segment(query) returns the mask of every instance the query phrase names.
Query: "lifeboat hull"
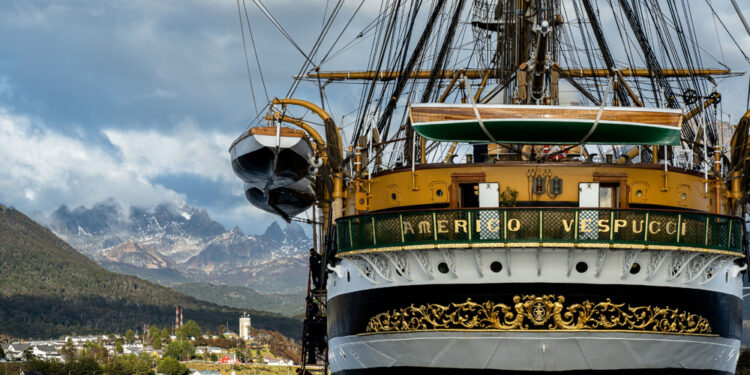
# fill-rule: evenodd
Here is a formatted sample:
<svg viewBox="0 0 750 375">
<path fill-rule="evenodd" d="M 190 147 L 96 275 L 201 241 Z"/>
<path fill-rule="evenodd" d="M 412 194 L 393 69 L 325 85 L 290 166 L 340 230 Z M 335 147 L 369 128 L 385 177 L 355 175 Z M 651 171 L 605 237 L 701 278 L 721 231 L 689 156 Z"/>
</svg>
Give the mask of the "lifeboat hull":
<svg viewBox="0 0 750 375">
<path fill-rule="evenodd" d="M 245 183 L 245 195 L 247 200 L 255 206 L 263 210 L 280 216 L 288 222 L 293 217 L 303 212 L 312 206 L 315 200 L 315 195 L 311 179 L 305 178 L 295 183 L 281 187 L 265 190 L 251 184 Z"/>
<path fill-rule="evenodd" d="M 312 147 L 305 137 L 303 132 L 287 128 L 281 128 L 278 135 L 276 127 L 261 127 L 252 129 L 234 142 L 230 148 L 232 167 L 236 175 L 245 182 L 262 190 L 278 188 L 294 183 L 308 176 L 312 154 Z"/>
</svg>

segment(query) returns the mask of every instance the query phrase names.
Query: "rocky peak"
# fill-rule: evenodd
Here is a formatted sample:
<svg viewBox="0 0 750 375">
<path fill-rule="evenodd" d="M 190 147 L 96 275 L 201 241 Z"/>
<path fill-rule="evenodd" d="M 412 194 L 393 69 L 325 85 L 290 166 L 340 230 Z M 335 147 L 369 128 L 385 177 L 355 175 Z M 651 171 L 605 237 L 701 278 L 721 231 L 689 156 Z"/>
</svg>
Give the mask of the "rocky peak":
<svg viewBox="0 0 750 375">
<path fill-rule="evenodd" d="M 218 235 L 226 231 L 225 227 L 211 218 L 205 209 L 199 209 L 191 208 L 191 212 L 183 211 L 184 215 L 189 215 L 185 227 L 186 231 L 202 237 L 209 237 Z"/>
<path fill-rule="evenodd" d="M 121 207 L 112 199 L 107 200 L 96 204 L 89 209 L 81 206 L 72 211 L 65 205 L 62 205 L 50 215 L 48 221 L 50 226 L 59 233 L 73 235 L 97 236 L 110 232 L 112 229 L 122 225 L 123 221 Z"/>
<path fill-rule="evenodd" d="M 261 237 L 266 240 L 280 242 L 284 240 L 285 236 L 284 232 L 276 221 L 273 221 L 269 226 Z"/>
<path fill-rule="evenodd" d="M 309 238 L 306 233 L 304 228 L 296 222 L 292 222 L 288 224 L 285 230 L 286 238 L 294 242 L 301 241 L 307 241 Z"/>
</svg>

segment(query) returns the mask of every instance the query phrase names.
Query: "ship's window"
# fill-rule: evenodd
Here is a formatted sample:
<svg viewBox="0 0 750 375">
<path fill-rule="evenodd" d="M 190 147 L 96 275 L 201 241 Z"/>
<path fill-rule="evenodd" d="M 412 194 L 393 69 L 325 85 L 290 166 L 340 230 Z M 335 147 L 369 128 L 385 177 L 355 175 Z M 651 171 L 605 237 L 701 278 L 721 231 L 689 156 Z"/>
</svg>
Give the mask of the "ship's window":
<svg viewBox="0 0 750 375">
<path fill-rule="evenodd" d="M 437 195 L 435 196 L 441 197 L 443 194 L 443 190 L 441 189 L 437 189 L 435 193 Z"/>
<path fill-rule="evenodd" d="M 615 188 L 611 186 L 600 186 L 599 193 L 599 207 L 604 208 L 611 208 L 615 207 L 615 203 L 614 198 L 615 194 L 614 193 Z"/>
<path fill-rule="evenodd" d="M 490 268 L 492 272 L 497 273 L 501 271 L 503 267 L 501 263 L 496 261 L 491 263 Z"/>
<path fill-rule="evenodd" d="M 640 272 L 641 268 L 640 264 L 638 263 L 633 263 L 631 266 L 630 270 L 630 274 L 636 274 Z"/>
<path fill-rule="evenodd" d="M 575 267 L 576 267 L 577 272 L 581 273 L 585 273 L 587 271 L 588 267 L 588 265 L 584 262 L 578 262 Z"/>
<path fill-rule="evenodd" d="M 396 193 L 392 193 L 391 196 L 392 200 L 396 200 L 397 198 L 397 197 Z"/>
<path fill-rule="evenodd" d="M 442 262 L 438 264 L 438 269 L 441 273 L 445 274 L 449 272 L 449 268 L 447 264 L 444 262 Z"/>
<path fill-rule="evenodd" d="M 462 208 L 466 208 L 479 207 L 478 187 L 478 183 L 463 183 L 459 185 L 460 198 L 459 207 Z"/>
</svg>

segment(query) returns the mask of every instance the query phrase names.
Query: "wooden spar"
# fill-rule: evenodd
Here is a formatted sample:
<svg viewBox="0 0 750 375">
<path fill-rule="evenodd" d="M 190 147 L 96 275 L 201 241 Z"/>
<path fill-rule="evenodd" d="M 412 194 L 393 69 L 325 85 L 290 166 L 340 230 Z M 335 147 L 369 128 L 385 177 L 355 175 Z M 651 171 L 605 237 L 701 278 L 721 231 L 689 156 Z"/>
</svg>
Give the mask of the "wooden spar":
<svg viewBox="0 0 750 375">
<path fill-rule="evenodd" d="M 438 101 L 439 102 L 444 102 L 450 93 L 457 80 L 461 75 L 464 72 L 461 70 L 456 70 L 452 76 L 452 79 L 449 84 L 441 95 Z"/>
<path fill-rule="evenodd" d="M 560 76 L 567 81 L 583 95 L 593 103 L 597 106 L 601 104 L 599 100 L 590 93 L 570 76 L 566 74 L 563 70 L 557 63 L 553 63 L 551 67 L 552 71 L 558 72 Z"/>
<path fill-rule="evenodd" d="M 401 75 L 402 71 L 353 71 L 351 72 L 310 72 L 304 78 L 316 79 L 339 80 L 369 80 L 388 81 L 396 79 Z M 663 74 L 667 77 L 712 76 L 732 76 L 745 74 L 743 72 L 726 69 L 697 69 L 692 71 L 688 69 L 678 68 L 680 69 L 663 69 Z M 577 78 L 610 77 L 607 69 L 594 69 L 569 67 L 561 69 L 561 73 L 570 77 Z M 629 77 L 651 77 L 647 68 L 629 69 L 619 69 L 622 76 Z M 487 69 L 469 69 L 464 71 L 467 79 L 484 79 Z M 432 71 L 428 70 L 410 71 L 408 79 L 429 79 L 432 75 Z M 438 79 L 451 79 L 458 70 L 443 70 L 438 73 Z M 499 78 L 499 73 L 495 70 L 490 70 L 488 78 Z"/>
<path fill-rule="evenodd" d="M 643 107 L 643 103 L 637 95 L 626 82 L 621 71 L 616 69 L 615 73 L 618 77 L 619 82 L 622 84 L 627 93 L 631 98 L 634 102 L 637 107 Z"/>
<path fill-rule="evenodd" d="M 479 99 L 482 92 L 485 87 L 490 74 L 492 70 L 488 69 L 485 74 L 476 93 L 474 98 L 474 102 L 479 102 Z"/>
</svg>

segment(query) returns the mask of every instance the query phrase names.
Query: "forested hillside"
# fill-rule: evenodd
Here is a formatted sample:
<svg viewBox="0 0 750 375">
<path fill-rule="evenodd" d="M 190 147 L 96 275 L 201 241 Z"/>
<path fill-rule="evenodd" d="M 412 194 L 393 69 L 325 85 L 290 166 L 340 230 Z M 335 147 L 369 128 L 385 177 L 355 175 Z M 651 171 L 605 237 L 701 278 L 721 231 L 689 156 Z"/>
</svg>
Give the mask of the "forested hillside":
<svg viewBox="0 0 750 375">
<path fill-rule="evenodd" d="M 233 286 L 205 283 L 186 283 L 170 286 L 175 290 L 198 299 L 222 305 L 244 309 L 256 309 L 264 311 L 276 312 L 288 316 L 292 316 L 300 314 L 304 312 L 305 304 L 304 294 L 263 294 L 249 288 L 238 286 Z"/>
<path fill-rule="evenodd" d="M 183 307 L 185 319 L 193 319 L 206 329 L 214 329 L 228 322 L 236 330 L 237 320 L 243 310 L 202 302 L 169 289 L 131 276 L 116 274 L 105 270 L 78 252 L 52 233 L 17 210 L 0 205 L 0 320 L 3 324 L 0 331 L 19 337 L 52 337 L 72 333 L 109 333 L 142 328 L 144 324 L 165 326 L 173 322 L 175 305 Z M 258 328 L 278 331 L 290 337 L 299 337 L 301 322 L 275 314 L 248 310 L 253 319 L 253 325 Z"/>
</svg>

